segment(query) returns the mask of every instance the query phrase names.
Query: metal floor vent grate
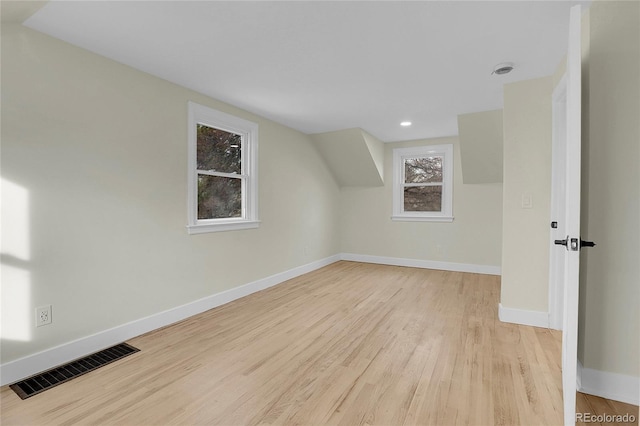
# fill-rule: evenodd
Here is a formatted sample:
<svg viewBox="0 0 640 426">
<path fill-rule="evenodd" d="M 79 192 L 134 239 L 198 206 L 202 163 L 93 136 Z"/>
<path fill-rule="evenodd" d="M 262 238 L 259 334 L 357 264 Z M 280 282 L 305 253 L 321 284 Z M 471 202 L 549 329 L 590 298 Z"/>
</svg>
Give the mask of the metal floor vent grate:
<svg viewBox="0 0 640 426">
<path fill-rule="evenodd" d="M 10 388 L 23 400 L 63 383 L 139 351 L 139 349 L 125 343 L 122 343 L 103 350 L 66 364 L 43 372 L 11 385 Z"/>
</svg>

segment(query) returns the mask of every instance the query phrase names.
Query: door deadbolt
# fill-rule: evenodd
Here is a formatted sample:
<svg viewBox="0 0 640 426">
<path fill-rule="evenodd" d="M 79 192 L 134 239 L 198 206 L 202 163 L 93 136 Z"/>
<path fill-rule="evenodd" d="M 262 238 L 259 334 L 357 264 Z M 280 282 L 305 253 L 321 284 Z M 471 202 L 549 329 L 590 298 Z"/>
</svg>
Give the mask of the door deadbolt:
<svg viewBox="0 0 640 426">
<path fill-rule="evenodd" d="M 578 251 L 580 248 L 579 239 L 577 238 L 571 238 L 570 241 L 570 247 L 569 247 L 571 251 Z"/>
</svg>

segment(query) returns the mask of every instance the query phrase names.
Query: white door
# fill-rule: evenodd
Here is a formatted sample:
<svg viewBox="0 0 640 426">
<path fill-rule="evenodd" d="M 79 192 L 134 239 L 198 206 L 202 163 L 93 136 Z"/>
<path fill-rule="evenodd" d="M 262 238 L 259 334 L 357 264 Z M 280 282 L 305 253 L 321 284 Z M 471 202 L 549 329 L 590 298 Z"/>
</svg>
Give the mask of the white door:
<svg viewBox="0 0 640 426">
<path fill-rule="evenodd" d="M 562 369 L 564 412 L 564 426 L 575 425 L 575 415 L 577 367 L 578 300 L 579 296 L 579 268 L 581 243 L 580 236 L 581 125 L 581 6 L 571 7 L 570 16 L 566 79 L 566 167 L 564 199 L 564 228 L 567 235 L 564 239 L 555 241 L 556 245 L 564 243 L 564 247 L 557 247 L 556 250 L 565 250 L 564 263 L 564 276 L 562 360 Z"/>
<path fill-rule="evenodd" d="M 552 141 L 552 162 L 551 169 L 552 173 L 550 231 L 551 241 L 564 239 L 567 235 L 565 223 L 566 183 L 566 139 L 567 135 L 566 122 L 567 103 L 566 98 L 566 77 L 563 77 L 554 90 L 552 97 L 552 116 L 553 120 Z M 549 276 L 549 325 L 551 329 L 562 330 L 563 326 L 564 298 L 564 274 L 565 254 L 563 250 L 554 249 L 550 251 Z"/>
</svg>

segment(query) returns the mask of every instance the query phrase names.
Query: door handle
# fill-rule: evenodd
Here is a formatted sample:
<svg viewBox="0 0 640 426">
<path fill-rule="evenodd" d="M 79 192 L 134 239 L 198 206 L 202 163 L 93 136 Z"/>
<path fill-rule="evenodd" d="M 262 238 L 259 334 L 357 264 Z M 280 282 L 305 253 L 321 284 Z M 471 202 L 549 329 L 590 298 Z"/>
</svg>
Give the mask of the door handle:
<svg viewBox="0 0 640 426">
<path fill-rule="evenodd" d="M 580 247 L 592 247 L 596 246 L 596 243 L 591 241 L 585 241 L 581 239 L 580 240 Z"/>
<path fill-rule="evenodd" d="M 565 246 L 568 250 L 569 248 L 573 251 L 577 251 L 583 247 L 595 247 L 596 243 L 591 241 L 587 241 L 580 239 L 574 238 L 570 238 L 568 235 L 565 239 L 559 240 L 554 240 L 554 245 L 560 245 Z M 570 241 L 570 246 L 569 244 Z"/>
<path fill-rule="evenodd" d="M 554 240 L 554 244 L 557 245 L 562 245 L 566 247 L 567 247 L 569 237 L 567 236 L 568 237 L 562 240 Z"/>
</svg>

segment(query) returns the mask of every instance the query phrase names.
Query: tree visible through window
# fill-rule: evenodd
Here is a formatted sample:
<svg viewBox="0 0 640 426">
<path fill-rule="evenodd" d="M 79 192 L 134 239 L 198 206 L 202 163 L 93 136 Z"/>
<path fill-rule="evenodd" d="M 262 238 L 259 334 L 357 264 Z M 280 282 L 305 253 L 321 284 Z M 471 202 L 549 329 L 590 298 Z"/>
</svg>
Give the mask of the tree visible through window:
<svg viewBox="0 0 640 426">
<path fill-rule="evenodd" d="M 429 146 L 395 149 L 394 153 L 393 220 L 453 221 L 452 212 L 452 197 L 453 185 L 452 160 L 453 152 L 452 145 L 440 145 L 436 146 Z"/>
<path fill-rule="evenodd" d="M 197 124 L 197 162 L 198 184 L 198 219 L 208 219 L 242 217 L 242 141 L 240 135 L 228 132 L 201 124 Z"/>
<path fill-rule="evenodd" d="M 189 233 L 197 233 L 252 228 L 258 227 L 257 212 L 257 151 L 258 127 L 255 123 L 190 102 L 189 107 L 189 205 Z"/>
<path fill-rule="evenodd" d="M 432 156 L 431 157 L 409 158 L 404 160 L 404 211 L 413 211 L 440 212 L 442 209 L 442 187 L 443 183 L 442 166 L 442 162 L 443 158 L 439 156 Z"/>
</svg>

